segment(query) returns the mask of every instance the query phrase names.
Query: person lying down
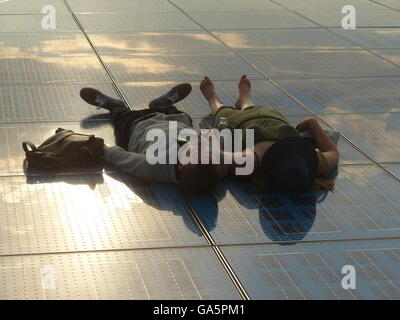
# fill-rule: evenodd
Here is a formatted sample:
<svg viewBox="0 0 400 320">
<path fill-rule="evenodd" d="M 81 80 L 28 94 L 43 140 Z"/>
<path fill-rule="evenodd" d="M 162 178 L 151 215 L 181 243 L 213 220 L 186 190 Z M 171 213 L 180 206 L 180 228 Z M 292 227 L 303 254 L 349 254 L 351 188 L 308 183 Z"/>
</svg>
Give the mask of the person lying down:
<svg viewBox="0 0 400 320">
<path fill-rule="evenodd" d="M 213 128 L 219 130 L 240 131 L 243 143 L 247 133 L 251 132 L 254 138 L 253 145 L 242 144 L 239 150 L 228 150 L 219 145 L 221 157 L 217 157 L 220 161 L 212 161 L 215 159 L 209 136 L 204 136 L 193 129 L 193 121 L 188 113 L 178 110 L 174 105 L 188 96 L 193 88 L 187 83 L 177 85 L 163 95 L 151 101 L 148 108 L 141 110 L 132 110 L 122 101 L 109 96 L 93 88 L 83 88 L 80 92 L 81 98 L 91 105 L 110 111 L 117 140 L 117 146 L 104 146 L 104 159 L 112 165 L 133 176 L 149 181 L 169 182 L 175 184 L 185 192 L 196 193 L 211 193 L 220 179 L 229 174 L 235 175 L 244 164 L 234 161 L 240 157 L 250 163 L 250 171 L 246 173 L 247 177 L 261 180 L 267 190 L 288 193 L 298 193 L 307 192 L 316 185 L 317 178 L 328 178 L 330 171 L 337 166 L 339 159 L 339 152 L 334 142 L 313 117 L 300 122 L 296 127 L 290 125 L 288 121 L 279 111 L 263 106 L 255 106 L 250 100 L 251 82 L 243 75 L 239 82 L 239 97 L 234 107 L 224 105 L 216 93 L 215 86 L 207 76 L 201 83 L 200 89 L 210 106 L 213 116 Z M 158 147 L 157 154 L 149 157 L 149 150 L 154 149 L 154 132 L 161 132 L 166 142 L 163 147 Z M 183 148 L 189 157 L 198 161 L 190 163 L 180 162 Z M 305 131 L 311 132 L 315 145 L 301 134 Z M 165 163 L 154 162 L 154 158 L 164 154 Z M 328 190 L 332 188 L 332 183 L 318 185 Z M 172 135 L 171 126 L 177 130 L 179 134 Z M 232 144 L 237 146 L 234 140 L 235 134 L 232 134 Z M 220 159 L 231 159 L 227 164 Z M 184 131 L 189 134 L 180 135 Z"/>
</svg>

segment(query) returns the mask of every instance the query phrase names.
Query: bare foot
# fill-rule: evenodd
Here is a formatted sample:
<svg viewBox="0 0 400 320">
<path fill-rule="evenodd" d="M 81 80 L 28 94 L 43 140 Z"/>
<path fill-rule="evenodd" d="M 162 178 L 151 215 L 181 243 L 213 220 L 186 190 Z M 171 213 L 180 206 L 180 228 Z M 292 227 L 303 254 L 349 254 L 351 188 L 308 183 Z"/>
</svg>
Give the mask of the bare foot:
<svg viewBox="0 0 400 320">
<path fill-rule="evenodd" d="M 202 81 L 200 85 L 200 89 L 203 95 L 209 103 L 214 113 L 220 106 L 224 106 L 223 105 L 216 93 L 214 84 L 213 83 L 208 77 L 205 77 Z"/>
<path fill-rule="evenodd" d="M 250 98 L 251 85 L 250 81 L 247 77 L 246 75 L 243 75 L 240 80 L 238 87 L 239 87 L 239 97 L 236 103 L 235 102 L 235 107 L 239 109 L 244 109 L 247 107 L 252 105 Z"/>
<path fill-rule="evenodd" d="M 215 87 L 211 80 L 207 77 L 203 77 L 205 78 L 201 81 L 200 88 L 200 89 L 207 101 L 214 99 L 217 95 L 216 94 Z"/>
</svg>

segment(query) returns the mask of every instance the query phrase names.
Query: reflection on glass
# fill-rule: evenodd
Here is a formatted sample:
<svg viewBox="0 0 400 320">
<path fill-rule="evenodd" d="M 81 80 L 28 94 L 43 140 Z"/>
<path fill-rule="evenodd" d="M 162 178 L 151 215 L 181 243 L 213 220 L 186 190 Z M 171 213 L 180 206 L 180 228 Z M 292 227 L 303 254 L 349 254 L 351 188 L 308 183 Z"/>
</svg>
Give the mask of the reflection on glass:
<svg viewBox="0 0 400 320">
<path fill-rule="evenodd" d="M 178 48 L 184 51 L 191 51 L 196 52 L 196 48 L 203 48 L 210 44 L 223 47 L 214 38 L 207 34 L 203 33 L 165 33 L 145 32 L 147 33 L 131 34 L 114 34 L 110 35 L 106 34 L 93 34 L 89 35 L 94 44 L 104 51 L 128 51 L 140 53 L 154 53 L 176 51 L 180 51 Z"/>
</svg>

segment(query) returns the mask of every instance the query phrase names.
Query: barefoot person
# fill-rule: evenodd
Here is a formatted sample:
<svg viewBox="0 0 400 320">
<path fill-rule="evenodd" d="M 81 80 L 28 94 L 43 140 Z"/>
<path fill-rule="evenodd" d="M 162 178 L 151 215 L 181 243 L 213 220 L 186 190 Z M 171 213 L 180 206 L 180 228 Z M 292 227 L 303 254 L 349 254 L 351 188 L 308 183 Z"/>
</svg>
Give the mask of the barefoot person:
<svg viewBox="0 0 400 320">
<path fill-rule="evenodd" d="M 166 141 L 169 141 L 169 125 L 171 121 L 177 122 L 177 131 L 187 128 L 192 128 L 192 118 L 184 112 L 179 111 L 173 105 L 187 96 L 191 91 L 191 85 L 186 83 L 176 86 L 162 96 L 150 102 L 149 109 L 139 110 L 131 110 L 120 100 L 108 96 L 93 88 L 83 88 L 80 92 L 81 98 L 91 105 L 108 110 L 111 114 L 118 146 L 104 147 L 104 155 L 105 161 L 134 176 L 149 181 L 154 181 L 176 183 L 183 191 L 194 193 L 210 192 L 217 184 L 219 172 L 218 166 L 210 164 L 164 164 L 150 164 L 146 158 L 146 151 L 154 142 L 146 140 L 147 131 L 153 129 L 161 130 L 165 133 Z M 158 150 L 159 153 L 164 153 L 168 159 L 170 155 L 169 145 L 166 143 L 164 150 Z M 180 140 L 176 142 L 180 147 L 189 140 Z"/>
<path fill-rule="evenodd" d="M 224 105 L 216 93 L 215 86 L 208 77 L 204 78 L 200 86 L 201 91 L 208 102 L 214 116 L 214 127 L 218 127 L 221 118 L 226 117 L 228 129 L 254 129 L 254 151 L 256 165 L 252 175 L 260 177 L 265 185 L 274 190 L 281 192 L 296 193 L 309 191 L 316 177 L 328 177 L 330 170 L 337 166 L 339 158 L 339 153 L 335 144 L 314 118 L 307 119 L 299 123 L 296 128 L 290 125 L 287 119 L 279 112 L 270 108 L 254 105 L 250 100 L 251 83 L 244 74 L 239 81 L 239 98 L 235 104 L 235 108 Z M 311 132 L 316 142 L 316 148 L 306 139 L 302 138 L 301 133 L 307 130 Z M 249 152 L 247 148 L 244 152 Z"/>
</svg>

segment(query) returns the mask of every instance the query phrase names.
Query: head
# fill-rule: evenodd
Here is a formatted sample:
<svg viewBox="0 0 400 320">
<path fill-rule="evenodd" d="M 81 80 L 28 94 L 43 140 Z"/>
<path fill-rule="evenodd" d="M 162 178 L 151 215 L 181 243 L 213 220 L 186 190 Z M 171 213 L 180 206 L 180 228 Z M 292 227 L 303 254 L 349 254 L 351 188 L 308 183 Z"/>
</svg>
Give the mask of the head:
<svg viewBox="0 0 400 320">
<path fill-rule="evenodd" d="M 275 191 L 285 193 L 302 193 L 310 190 L 316 175 L 318 163 L 318 158 L 315 150 L 312 144 L 304 138 L 287 138 L 277 142 L 271 146 L 264 155 L 261 164 L 261 177 L 265 185 L 271 188 Z"/>
<path fill-rule="evenodd" d="M 191 158 L 188 164 L 186 161 L 178 164 L 177 170 L 180 190 L 189 193 L 203 194 L 212 192 L 218 182 L 219 176 L 219 165 L 215 164 L 212 164 L 212 152 L 208 140 L 200 137 L 200 139 L 192 143 L 191 142 L 187 143 L 180 149 L 180 153 L 178 157 L 181 155 L 185 155 Z"/>
<path fill-rule="evenodd" d="M 178 166 L 179 186 L 184 192 L 200 194 L 208 193 L 213 191 L 218 182 L 219 176 L 219 166 L 214 164 L 184 164 L 186 165 L 179 164 Z"/>
</svg>

